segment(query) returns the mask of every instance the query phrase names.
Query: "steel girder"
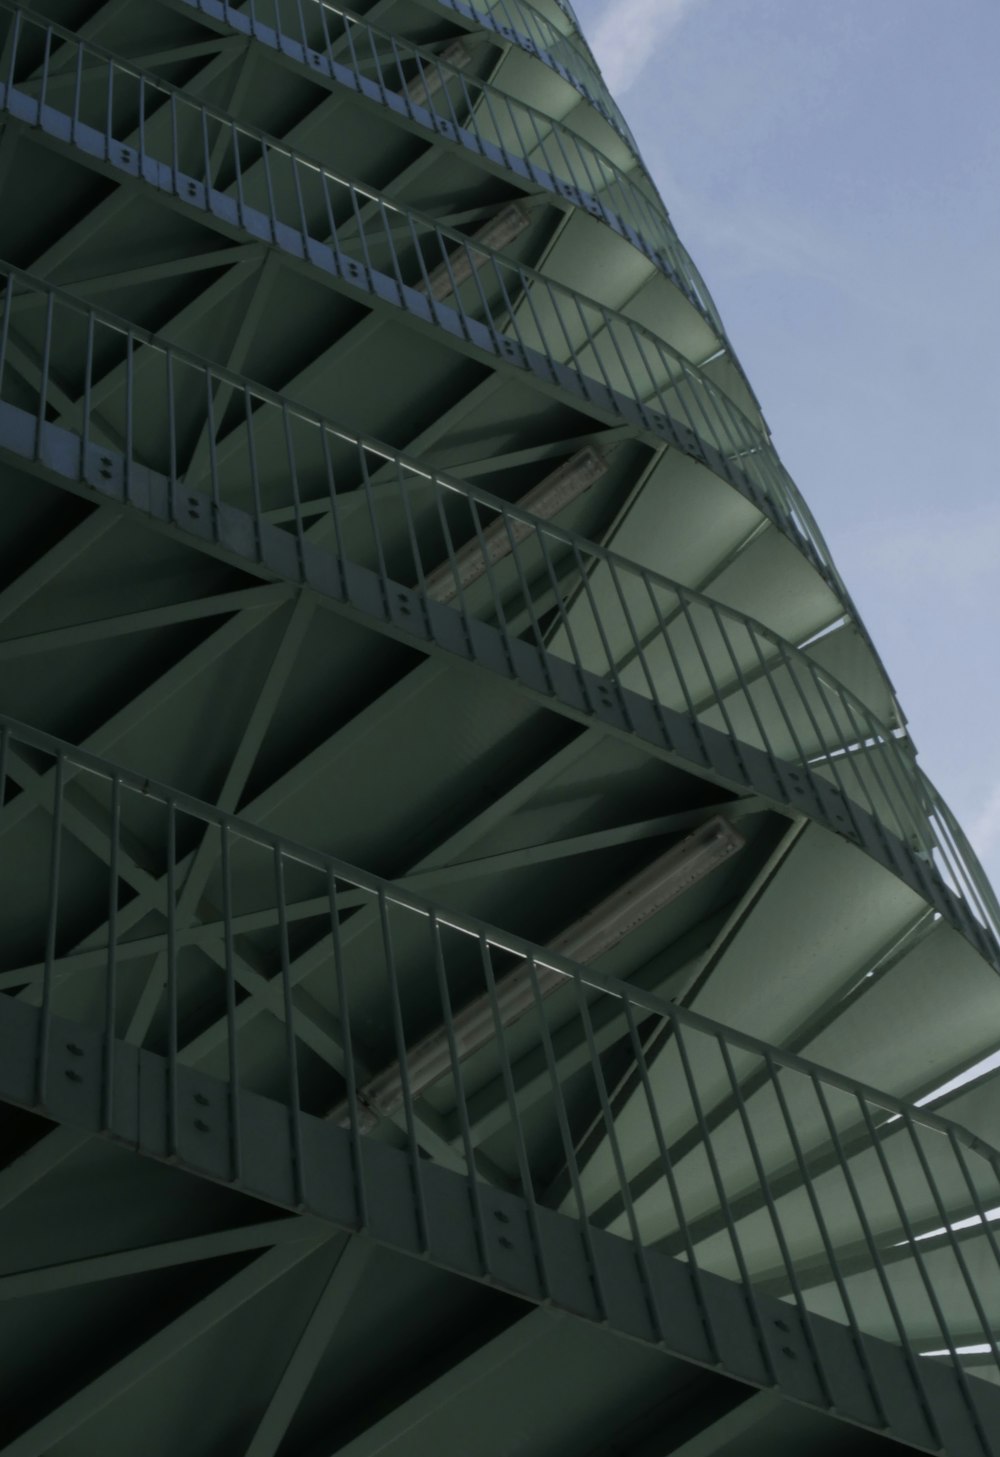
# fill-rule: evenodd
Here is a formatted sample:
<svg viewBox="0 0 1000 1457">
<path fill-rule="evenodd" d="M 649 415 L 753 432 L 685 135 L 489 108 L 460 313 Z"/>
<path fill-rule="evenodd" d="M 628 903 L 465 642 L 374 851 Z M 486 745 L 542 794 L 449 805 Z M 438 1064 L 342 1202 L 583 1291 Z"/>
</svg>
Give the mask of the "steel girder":
<svg viewBox="0 0 1000 1457">
<path fill-rule="evenodd" d="M 0 186 L 20 203 L 0 221 L 0 255 L 111 309 L 95 312 L 93 363 L 68 299 L 20 279 L 5 308 L 4 586 L 0 592 L 0 706 L 262 827 L 432 891 L 446 916 L 479 916 L 541 944 L 720 813 L 744 842 L 737 855 L 598 958 L 638 998 L 659 993 L 760 1037 L 775 1057 L 798 1050 L 905 1098 L 923 1097 L 980 1056 L 994 1015 L 992 900 L 955 826 L 911 762 L 891 688 L 803 504 L 759 453 L 770 448 L 713 308 L 624 132 L 565 6 L 548 0 L 489 16 L 476 7 L 380 0 L 359 16 L 314 5 L 149 5 L 51 0 L 52 41 L 26 12 L 0 54 L 0 82 L 20 113 L 0 139 Z M 12 1111 L 0 1200 L 10 1197 L 8 1297 L 24 1303 L 23 1358 L 72 1372 L 37 1301 L 56 1300 L 67 1332 L 93 1287 L 134 1327 L 133 1351 L 117 1365 L 92 1313 L 97 1380 L 20 1402 L 26 1452 L 60 1437 L 67 1454 L 136 1430 L 150 1401 L 170 1414 L 161 1440 L 191 1449 L 193 1405 L 170 1386 L 199 1367 L 243 1373 L 198 1437 L 214 1452 L 448 1447 L 476 1371 L 510 1372 L 478 1386 L 484 1441 L 530 1443 L 541 1454 L 721 1450 L 734 1441 L 836 1444 L 836 1428 L 795 1427 L 788 1403 L 736 1402 L 730 1385 L 656 1353 L 542 1314 L 515 1321 L 507 1297 L 423 1263 L 419 1294 L 386 1303 L 384 1281 L 417 1281 L 381 1249 L 354 1257 L 302 1215 L 289 1239 L 312 1251 L 284 1264 L 269 1212 L 62 1126 L 31 1145 L 40 1125 Z M 564 1097 L 594 1238 L 617 1250 L 631 1214 L 663 1260 L 678 1262 L 661 1157 L 637 1123 L 642 1068 L 659 1107 L 674 1107 L 683 1073 L 672 1038 L 630 1045 L 627 1018 L 603 1001 L 577 1026 L 554 1026 L 550 1068 L 541 1043 L 487 1069 L 466 1100 L 467 1140 L 437 1095 L 356 1135 L 420 1179 L 425 1167 L 514 1196 L 516 1126 L 530 1130 L 547 1219 L 567 1222 L 568 1171 L 544 1152 L 549 1089 Z M 160 852 L 137 823 L 117 850 L 122 985 L 136 992 L 118 1027 L 124 1066 L 159 1056 L 172 957 L 161 915 L 176 904 L 191 1013 L 184 1063 L 220 1073 L 228 1020 L 213 1000 L 231 926 L 237 1027 L 248 1077 L 267 1079 L 292 1027 L 307 1097 L 344 1072 L 344 1050 L 312 925 L 322 896 L 288 897 L 289 1007 L 266 901 L 225 914 L 210 837 L 183 849 L 172 894 Z M 741 1300 L 829 1314 L 830 1257 L 790 1215 L 811 1180 L 833 1220 L 838 1156 L 810 1143 L 797 1159 L 760 1143 L 763 1177 L 736 1157 L 743 1111 L 755 1130 L 767 1099 L 767 1068 L 734 1066 L 735 1086 L 711 1086 L 701 1135 L 676 1126 L 666 1144 L 687 1179 L 706 1140 L 726 1162 L 729 1199 L 697 1201 L 685 1228 L 720 1280 L 741 1279 L 720 1252 L 731 1217 L 749 1259 Z M 938 1145 L 912 1144 L 913 1180 L 925 1153 L 948 1213 L 910 1182 L 900 1212 L 878 1202 L 880 1155 L 900 1180 L 911 1109 L 874 1141 L 863 1120 L 837 1130 L 872 1217 L 872 1245 L 838 1225 L 830 1231 L 850 1302 L 873 1319 L 882 1269 L 921 1351 L 940 1343 L 914 1303 L 922 1269 L 940 1295 L 952 1343 L 973 1346 L 984 1321 L 959 1309 L 957 1276 L 990 1268 L 985 1186 L 942 1183 Z M 51 815 L 53 780 L 35 751 L 11 755 L 0 832 L 25 914 L 45 876 L 27 873 Z M 787 659 L 858 719 L 817 757 L 793 714 L 796 786 L 763 699 Z M 345 440 L 393 441 L 378 463 L 339 477 L 336 508 L 298 440 L 318 420 L 346 422 Z M 53 946 L 61 996 L 80 995 L 108 952 L 83 876 L 81 899 Z M 110 874 L 114 819 L 73 780 L 64 810 L 67 887 L 86 862 Z M 604 455 L 607 474 L 546 525 L 516 503 L 583 447 Z M 384 1426 L 356 1399 L 349 1428 L 332 1428 L 320 1394 L 351 1349 L 390 1389 Z M 200 406 L 180 401 L 187 435 L 174 467 L 151 362 L 171 352 L 212 385 Z M 966 1381 L 962 1368 L 906 1356 L 909 1384 L 890 1417 L 916 1446 L 931 1443 L 923 1385 Z M 521 1349 L 589 1395 L 587 1436 L 566 1409 L 548 1423 Z M 17 953 L 15 914 L 0 983 L 18 1014 L 30 1015 L 48 958 Z M 140 1193 L 107 1203 L 79 1235 L 44 1215 L 47 1197 L 94 1202 L 111 1170 Z M 318 173 L 352 199 L 347 214 L 300 226 L 295 190 Z M 238 454 L 276 409 L 295 437 L 285 457 L 264 434 L 258 507 Z M 340 889 L 350 955 L 365 954 L 380 920 L 360 891 Z M 571 299 L 600 329 L 555 348 L 551 322 L 528 314 Z M 700 687 L 680 643 L 687 611 L 706 650 L 707 621 L 724 623 Z M 433 596 L 441 563 L 460 575 L 479 549 L 479 574 L 457 607 Z M 631 581 L 675 594 L 661 624 L 639 618 Z M 532 1411 L 515 1436 L 482 1405 L 491 1389 Z M 637 389 L 611 355 L 639 339 L 654 370 Z M 137 1316 L 130 1292 L 159 1279 L 160 1335 Z M 195 123 L 163 150 L 153 95 Z M 492 248 L 488 230 L 513 202 L 529 225 Z M 786 1222 L 788 1266 L 761 1235 L 772 1205 Z M 954 1102 L 989 1127 L 990 1083 Z M 986 1451 L 991 1433 L 949 1427 L 953 1450 Z M 367 1072 L 386 1063 L 375 999 Z M 710 439 L 721 412 L 739 428 L 735 450 Z M 691 694 L 670 700 L 669 641 Z M 477 1331 L 469 1366 L 448 1351 L 461 1329 Z M 905 827 L 883 791 L 909 783 Z M 972 871 L 961 899 L 942 847 Z M 169 1274 L 195 1303 L 171 1318 Z M 871 1397 L 836 1362 L 850 1407 Z M 272 1263 L 218 1271 L 274 1243 Z M 408 1351 L 432 1353 L 405 1392 Z M 254 1333 L 274 1327 L 279 1349 L 265 1358 Z M 778 655 L 746 660 L 737 633 Z M 249 430 L 232 412 L 252 400 Z"/>
</svg>

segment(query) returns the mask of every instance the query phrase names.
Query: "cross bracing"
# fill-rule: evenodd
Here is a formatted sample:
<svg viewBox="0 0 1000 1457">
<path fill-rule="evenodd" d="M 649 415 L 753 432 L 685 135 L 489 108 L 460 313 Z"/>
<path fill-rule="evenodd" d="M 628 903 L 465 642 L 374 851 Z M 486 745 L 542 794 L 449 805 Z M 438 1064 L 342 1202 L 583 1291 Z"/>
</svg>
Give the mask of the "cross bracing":
<svg viewBox="0 0 1000 1457">
<path fill-rule="evenodd" d="M 997 1194 L 997 1153 L 959 1127 L 643 992 L 404 891 L 116 766 L 9 723 L 2 732 L 4 766 L 23 782 L 9 808 L 31 801 L 14 827 L 21 946 L 41 956 L 10 976 L 22 988 L 1 1003 L 6 1099 L 310 1217 L 301 1241 L 275 1252 L 275 1278 L 312 1253 L 324 1223 L 415 1254 L 684 1357 L 902 1438 L 955 1450 L 990 1450 L 993 1391 L 963 1372 L 923 1366 L 917 1353 L 960 1329 L 990 1343 L 993 1294 L 981 1271 L 1000 1257 L 986 1213 Z M 83 1398 L 61 1403 L 9 1449 L 39 1452 L 60 1433 L 91 1422 L 182 1342 L 220 1318 L 214 1296 L 108 1371 Z M 8 1300 L 268 1245 L 283 1231 L 261 1228 L 122 1256 L 7 1281 Z M 260 1418 L 260 1431 L 274 1426 L 291 1387 L 291 1417 L 332 1335 L 322 1295 L 310 1322 L 312 1359 L 288 1364 Z M 131 934 L 138 900 L 164 927 L 163 991 L 138 1051 L 126 1038 L 163 950 Z M 221 923 L 197 943 L 184 936 L 192 914 L 183 893 L 202 848 L 212 844 L 201 909 L 221 906 Z M 469 1110 L 488 1088 L 506 1105 L 506 1118 L 477 1150 Z M 390 1110 L 370 1097 L 370 1069 L 398 1061 L 403 1096 Z M 658 1163 L 658 1199 L 630 1197 L 627 1169 L 652 1154 Z M 460 1021 L 479 987 L 494 1019 L 486 1036 L 471 1044 Z M 519 1095 L 536 1046 L 542 1049 L 550 1094 L 543 1105 Z M 445 1060 L 430 1081 L 418 1071 L 428 1032 L 439 1019 Z M 241 1015 L 260 983 L 275 1024 L 270 1029 Z M 222 1315 L 258 1290 L 241 1277 L 220 1289 Z M 602 1214 L 609 1178 L 625 1197 L 625 1221 Z M 512 1017 L 506 990 L 527 973 L 529 1002 Z M 58 948 L 81 937 L 101 955 L 86 965 Z M 843 1365 L 852 1350 L 862 1385 L 851 1394 Z M 214 1046 L 198 1033 L 220 1015 L 225 1031 Z M 24 788 L 26 757 L 50 793 Z M 741 1287 L 746 1301 L 741 1327 L 731 1300 Z M 721 1208 L 722 1240 L 703 1213 Z M 585 1053 L 570 1066 L 566 1051 L 582 1042 Z M 907 1388 L 913 1410 L 895 1408 Z M 97 867 L 106 896 L 93 895 Z"/>
<path fill-rule="evenodd" d="M 337 427 L 181 351 L 38 287 L 29 276 L 8 275 L 8 314 L 16 319 L 18 305 L 44 296 L 42 356 L 77 326 L 93 356 L 109 334 L 124 348 L 125 419 L 115 438 L 134 440 L 136 419 L 148 427 L 153 404 L 136 404 L 134 380 L 141 370 L 147 392 L 166 401 L 168 447 L 158 479 L 146 463 L 140 488 L 131 488 L 137 462 L 114 451 L 97 451 L 97 482 L 129 504 L 140 502 L 165 524 L 205 535 L 203 522 L 228 512 L 229 531 L 209 527 L 213 540 L 269 567 L 275 563 L 336 601 L 364 610 L 363 562 L 377 561 L 383 575 L 368 610 L 394 627 L 483 663 L 505 663 L 501 671 L 578 711 L 580 702 L 618 727 L 699 763 L 813 812 L 868 845 L 870 816 L 883 834 L 882 857 L 905 870 L 925 894 L 950 905 L 946 888 L 925 873 L 937 846 L 947 844 L 948 812 L 937 812 L 944 834 L 927 817 L 933 796 L 901 743 L 852 695 L 790 643 L 712 600 L 505 506 L 501 499 L 452 483 L 418 460 L 402 458 L 377 442 L 353 439 Z M 73 474 L 92 472 L 89 412 L 79 435 L 53 435 L 48 449 L 42 428 L 23 411 L 8 413 L 10 449 L 56 466 L 60 454 Z M 413 582 L 424 598 L 452 602 L 495 625 L 460 639 L 436 624 L 429 599 L 420 613 L 403 584 Z M 511 620 L 525 619 L 542 657 L 516 656 Z M 228 397 L 243 397 L 233 428 L 223 435 L 213 417 L 224 414 Z M 292 501 L 283 510 L 272 505 L 275 481 L 292 483 Z M 276 522 L 298 534 L 297 557 L 290 558 Z M 990 909 L 967 883 L 971 909 L 990 924 Z M 470 542 L 472 573 L 454 553 L 454 538 Z M 813 766 L 833 779 L 837 793 L 831 798 L 821 779 L 809 786 Z M 96 392 L 88 367 L 80 397 L 91 407 Z M 429 585 L 441 573 L 456 586 L 446 597 Z M 324 494 L 305 483 L 319 459 Z M 638 693 L 652 698 L 656 719 L 632 701 Z M 181 459 L 184 438 L 197 440 L 189 462 Z M 455 518 L 455 498 L 471 513 L 471 521 Z M 193 422 L 180 396 L 199 400 Z M 577 671 L 573 680 L 559 669 L 567 658 Z M 948 868 L 964 873 L 960 854 Z M 194 489 L 206 473 L 208 491 Z M 695 731 L 679 716 L 686 709 Z"/>
<path fill-rule="evenodd" d="M 893 690 L 803 500 L 785 473 L 707 291 L 677 237 L 566 4 L 410 4 L 66 3 L 1 15 L 3 308 L 0 386 L 5 578 L 0 586 L 0 711 L 8 714 L 0 847 L 8 880 L 0 1007 L 11 1044 L 1 1196 L 11 1257 L 0 1278 L 13 1402 L 9 1451 L 352 1452 L 457 1450 L 673 1454 L 858 1446 L 861 1426 L 927 1450 L 992 1452 L 994 1198 L 990 1075 L 938 1098 L 954 1126 L 914 1107 L 993 1052 L 997 905 L 958 827 L 919 770 Z"/>
</svg>

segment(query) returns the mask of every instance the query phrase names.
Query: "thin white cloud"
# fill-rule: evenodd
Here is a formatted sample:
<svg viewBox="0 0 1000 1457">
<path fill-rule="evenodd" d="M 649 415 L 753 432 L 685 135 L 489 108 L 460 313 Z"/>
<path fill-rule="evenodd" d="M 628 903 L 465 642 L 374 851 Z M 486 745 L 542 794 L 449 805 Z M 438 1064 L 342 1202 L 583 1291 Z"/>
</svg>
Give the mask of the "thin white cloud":
<svg viewBox="0 0 1000 1457">
<path fill-rule="evenodd" d="M 610 0 L 590 35 L 590 43 L 611 93 L 620 95 L 629 90 L 647 63 L 654 59 L 654 52 L 700 0 Z"/>
<path fill-rule="evenodd" d="M 864 537 L 851 544 L 856 560 L 882 580 L 890 579 L 898 596 L 918 582 L 933 583 L 939 593 L 945 592 L 950 607 L 960 606 L 964 612 L 984 621 L 996 621 L 1000 600 L 995 564 L 1000 556 L 1000 508 L 994 502 L 964 510 L 933 511 L 925 507 L 879 521 L 869 517 L 864 523 Z"/>
</svg>

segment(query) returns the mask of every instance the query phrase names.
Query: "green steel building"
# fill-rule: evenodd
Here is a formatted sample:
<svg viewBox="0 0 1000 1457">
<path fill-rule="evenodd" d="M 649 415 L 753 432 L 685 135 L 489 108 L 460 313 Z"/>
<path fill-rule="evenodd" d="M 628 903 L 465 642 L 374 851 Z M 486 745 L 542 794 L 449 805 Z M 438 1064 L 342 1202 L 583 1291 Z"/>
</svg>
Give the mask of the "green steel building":
<svg viewBox="0 0 1000 1457">
<path fill-rule="evenodd" d="M 777 456 L 757 398 L 565 0 L 80 0 L 0 6 L 0 1457 L 724 1457 L 912 1451 L 1000 1457 L 1000 1080 L 980 1066 L 1000 1041 L 1000 908 L 961 830 L 920 767 L 891 683 L 805 502 Z"/>
</svg>

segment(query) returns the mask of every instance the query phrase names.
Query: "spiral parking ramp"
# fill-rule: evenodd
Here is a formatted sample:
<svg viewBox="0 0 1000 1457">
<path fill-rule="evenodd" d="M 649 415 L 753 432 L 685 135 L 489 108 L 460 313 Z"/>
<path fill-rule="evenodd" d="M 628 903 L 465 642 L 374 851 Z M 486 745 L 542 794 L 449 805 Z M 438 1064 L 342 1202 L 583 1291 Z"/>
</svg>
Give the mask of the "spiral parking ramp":
<svg viewBox="0 0 1000 1457">
<path fill-rule="evenodd" d="M 0 1020 L 3 1453 L 275 1454 L 484 1451 L 643 1456 L 898 1446 L 982 1457 L 1000 1454 L 996 1040 L 1000 907 L 958 824 L 920 768 L 895 693 L 801 494 L 783 466 L 723 326 L 564 0 L 380 0 L 346 9 L 309 0 L 54 1 L 31 9 L 0 2 L 0 856 L 4 877 Z"/>
</svg>

